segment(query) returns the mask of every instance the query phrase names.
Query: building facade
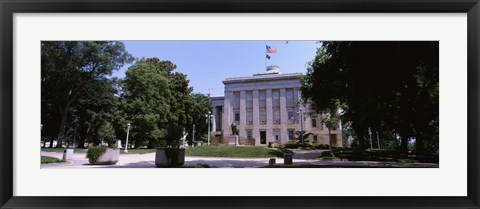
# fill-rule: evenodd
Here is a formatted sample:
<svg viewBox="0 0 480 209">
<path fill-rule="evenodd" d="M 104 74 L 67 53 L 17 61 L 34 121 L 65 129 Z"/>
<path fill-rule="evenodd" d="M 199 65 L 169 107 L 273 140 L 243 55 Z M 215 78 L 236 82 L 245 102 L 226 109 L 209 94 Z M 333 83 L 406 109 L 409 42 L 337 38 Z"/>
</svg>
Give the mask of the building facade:
<svg viewBox="0 0 480 209">
<path fill-rule="evenodd" d="M 249 139 L 254 142 L 254 146 L 266 146 L 270 142 L 280 143 L 280 144 L 292 142 L 300 138 L 297 134 L 303 129 L 308 136 L 308 140 L 315 143 L 329 144 L 332 140 L 332 146 L 338 147 L 342 146 L 342 139 L 340 123 L 334 130 L 329 131 L 321 121 L 326 115 L 318 114 L 312 111 L 308 105 L 301 102 L 300 92 L 301 82 L 300 84 L 301 73 L 281 74 L 277 66 L 269 66 L 266 73 L 246 77 L 228 78 L 223 81 L 225 88 L 224 97 L 212 97 L 212 133 L 213 137 L 227 140 L 231 139 L 232 135 L 231 125 L 235 122 L 238 132 L 238 138 L 245 143 Z"/>
</svg>

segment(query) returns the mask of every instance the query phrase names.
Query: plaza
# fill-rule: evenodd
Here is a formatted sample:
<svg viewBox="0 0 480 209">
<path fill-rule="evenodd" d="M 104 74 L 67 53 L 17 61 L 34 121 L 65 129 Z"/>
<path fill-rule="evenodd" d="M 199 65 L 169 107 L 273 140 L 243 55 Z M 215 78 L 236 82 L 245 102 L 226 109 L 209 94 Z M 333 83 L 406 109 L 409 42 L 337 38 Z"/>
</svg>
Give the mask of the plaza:
<svg viewBox="0 0 480 209">
<path fill-rule="evenodd" d="M 299 150 L 294 150 L 295 154 L 293 160 L 294 164 L 290 167 L 303 167 L 348 168 L 361 168 L 365 167 L 390 168 L 410 168 L 414 167 L 425 168 L 438 168 L 438 164 L 434 163 L 390 162 L 366 161 L 346 161 L 324 160 L 315 157 L 321 152 L 312 153 L 311 151 Z M 72 169 L 95 168 L 156 168 L 155 163 L 155 153 L 137 154 L 121 154 L 118 164 L 112 165 L 90 165 L 85 153 L 74 153 L 71 159 L 66 162 L 58 163 L 41 164 L 41 169 Z M 242 158 L 220 157 L 190 156 L 186 156 L 184 168 L 188 168 L 200 164 L 207 165 L 211 168 L 256 168 L 269 167 L 269 160 L 272 158 Z M 42 151 L 40 155 L 61 159 L 63 153 L 57 152 L 48 152 Z M 277 156 L 275 167 L 289 167 L 284 165 L 284 159 Z"/>
</svg>

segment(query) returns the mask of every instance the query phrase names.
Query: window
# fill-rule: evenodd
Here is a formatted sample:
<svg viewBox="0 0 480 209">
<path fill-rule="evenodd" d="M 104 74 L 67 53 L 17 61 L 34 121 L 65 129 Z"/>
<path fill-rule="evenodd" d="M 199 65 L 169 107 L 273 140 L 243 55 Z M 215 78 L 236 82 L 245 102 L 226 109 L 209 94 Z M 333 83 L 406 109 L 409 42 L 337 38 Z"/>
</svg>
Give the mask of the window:
<svg viewBox="0 0 480 209">
<path fill-rule="evenodd" d="M 289 140 L 293 140 L 294 138 L 294 130 L 288 130 L 288 138 Z"/>
<path fill-rule="evenodd" d="M 240 120 L 240 114 L 237 110 L 234 114 L 234 119 L 236 120 L 233 120 L 237 122 L 238 125 L 240 123 L 238 123 Z"/>
<path fill-rule="evenodd" d="M 272 90 L 272 106 L 275 107 L 280 107 L 280 93 L 278 89 L 276 90 Z"/>
<path fill-rule="evenodd" d="M 239 108 L 240 106 L 240 92 L 233 92 L 234 95 L 233 100 L 233 107 L 235 108 Z"/>
<path fill-rule="evenodd" d="M 253 92 L 251 91 L 247 91 L 246 94 L 246 107 L 248 108 L 252 108 L 253 106 Z"/>
<path fill-rule="evenodd" d="M 294 89 L 287 89 L 286 92 L 286 102 L 287 107 L 293 107 L 295 106 L 294 95 Z"/>
<path fill-rule="evenodd" d="M 291 108 L 289 111 L 288 109 L 288 119 L 291 123 L 292 122 L 295 120 L 294 116 L 294 112 Z"/>
<path fill-rule="evenodd" d="M 260 112 L 260 116 L 259 121 L 260 119 L 260 124 L 266 124 L 267 119 L 266 115 L 266 111 L 267 110 L 263 109 L 258 112 Z"/>
<path fill-rule="evenodd" d="M 280 141 L 280 129 L 273 129 L 273 133 L 274 139 L 277 143 L 278 142 Z"/>
<path fill-rule="evenodd" d="M 253 111 L 249 110 L 247 110 L 246 115 L 246 124 L 251 124 L 249 125 L 253 124 Z"/>
<path fill-rule="evenodd" d="M 247 138 L 250 139 L 252 138 L 252 130 L 247 130 Z"/>
<path fill-rule="evenodd" d="M 259 107 L 261 108 L 265 108 L 266 106 L 266 94 L 265 90 L 261 90 L 260 92 L 259 90 Z"/>
<path fill-rule="evenodd" d="M 318 143 L 318 138 L 315 134 L 313 137 L 313 141 L 314 143 Z"/>
<path fill-rule="evenodd" d="M 280 122 L 280 110 L 278 109 L 274 109 L 273 112 L 273 121 L 275 124 L 279 124 Z"/>
<path fill-rule="evenodd" d="M 312 120 L 312 127 L 317 127 L 317 119 L 316 118 L 312 118 L 311 122 Z"/>
</svg>

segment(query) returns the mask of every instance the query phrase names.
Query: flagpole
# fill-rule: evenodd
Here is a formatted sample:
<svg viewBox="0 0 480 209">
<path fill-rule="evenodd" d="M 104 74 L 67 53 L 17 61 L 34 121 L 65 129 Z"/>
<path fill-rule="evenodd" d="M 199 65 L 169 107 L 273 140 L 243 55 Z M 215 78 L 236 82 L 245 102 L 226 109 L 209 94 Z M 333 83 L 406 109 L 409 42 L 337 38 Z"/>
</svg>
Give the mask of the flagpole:
<svg viewBox="0 0 480 209">
<path fill-rule="evenodd" d="M 266 53 L 265 57 L 264 55 L 265 62 L 265 66 L 264 70 L 265 70 L 267 66 L 266 62 L 268 53 Z M 267 46 L 266 44 L 265 46 Z M 265 52 L 266 52 L 266 51 L 265 50 Z"/>
<path fill-rule="evenodd" d="M 265 61 L 265 69 L 263 70 L 265 70 L 267 65 L 266 64 L 267 57 L 266 56 L 264 57 Z"/>
</svg>

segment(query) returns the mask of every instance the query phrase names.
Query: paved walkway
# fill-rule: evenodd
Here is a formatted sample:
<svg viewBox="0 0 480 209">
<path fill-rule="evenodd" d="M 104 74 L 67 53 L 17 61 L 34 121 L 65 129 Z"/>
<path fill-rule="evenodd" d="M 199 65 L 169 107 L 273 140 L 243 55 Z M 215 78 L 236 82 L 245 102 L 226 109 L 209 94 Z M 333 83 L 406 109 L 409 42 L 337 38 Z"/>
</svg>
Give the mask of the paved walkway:
<svg viewBox="0 0 480 209">
<path fill-rule="evenodd" d="M 48 169 L 65 168 L 155 168 L 155 153 L 141 154 L 120 154 L 119 161 L 116 165 L 90 165 L 85 153 L 74 153 L 70 161 L 62 163 L 41 164 L 41 168 L 50 168 Z M 269 158 L 234 158 L 212 157 L 199 157 L 185 156 L 185 166 L 199 164 L 206 164 L 211 167 L 228 168 L 251 168 L 268 166 Z M 314 159 L 293 159 L 295 165 L 301 164 L 322 165 L 336 167 L 404 167 L 438 168 L 438 164 L 422 163 L 407 163 L 385 162 L 359 161 L 333 161 Z M 62 159 L 64 153 L 46 152 L 42 151 L 40 155 L 54 157 Z M 277 165 L 283 165 L 283 158 L 276 158 Z"/>
</svg>

